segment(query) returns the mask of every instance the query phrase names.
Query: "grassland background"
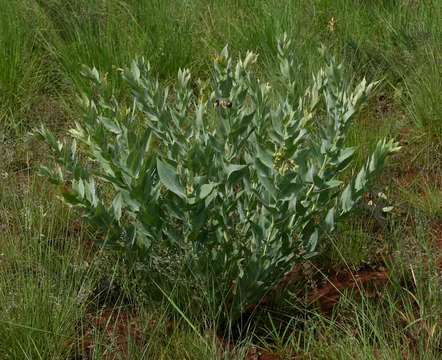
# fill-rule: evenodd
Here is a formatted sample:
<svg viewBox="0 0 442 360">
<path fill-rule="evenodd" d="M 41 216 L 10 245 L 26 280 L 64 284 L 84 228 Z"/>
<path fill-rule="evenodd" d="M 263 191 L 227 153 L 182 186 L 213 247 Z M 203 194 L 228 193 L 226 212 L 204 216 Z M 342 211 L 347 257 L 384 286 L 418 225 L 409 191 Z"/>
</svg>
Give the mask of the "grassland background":
<svg viewBox="0 0 442 360">
<path fill-rule="evenodd" d="M 82 359 L 85 346 L 79 339 L 90 342 L 89 357 L 95 359 L 181 359 L 252 358 L 251 347 L 269 351 L 283 359 L 442 359 L 442 299 L 441 295 L 442 239 L 442 2 L 437 0 L 321 0 L 303 1 L 257 0 L 125 0 L 0 0 L 0 359 Z M 172 83 L 179 67 L 189 67 L 194 75 L 204 77 L 214 54 L 228 43 L 234 54 L 244 54 L 247 49 L 259 52 L 259 71 L 270 80 L 277 74 L 275 37 L 285 31 L 293 38 L 301 69 L 299 81 L 300 89 L 308 82 L 312 72 L 321 65 L 317 49 L 323 43 L 343 63 L 352 77 L 383 81 L 352 130 L 351 141 L 362 156 L 382 134 L 393 137 L 403 144 L 403 151 L 390 161 L 374 190 L 384 192 L 395 210 L 379 223 L 371 210 L 364 210 L 343 225 L 333 237 L 324 239 L 322 256 L 311 264 L 313 274 L 310 279 L 301 279 L 298 285 L 307 293 L 312 289 L 311 278 L 318 279 L 335 270 L 383 267 L 390 277 L 375 297 L 344 292 L 330 315 L 306 304 L 298 289 L 286 292 L 277 307 L 266 310 L 253 331 L 222 353 L 217 337 L 204 330 L 204 317 L 185 310 L 185 317 L 177 315 L 170 303 L 146 303 L 128 290 L 130 301 L 114 300 L 113 308 L 117 314 L 126 306 L 135 309 L 137 325 L 144 341 L 140 344 L 130 340 L 122 352 L 117 328 L 110 332 L 90 319 L 94 311 L 85 296 L 105 275 L 124 289 L 131 289 L 116 263 L 91 245 L 94 232 L 59 202 L 52 188 L 35 175 L 38 165 L 46 160 L 44 149 L 26 134 L 41 122 L 61 134 L 79 117 L 76 95 L 87 89 L 80 75 L 81 64 L 94 65 L 105 73 L 118 91 L 118 69 L 140 54 L 148 58 L 164 83 Z M 169 318 L 174 318 L 177 324 L 171 328 Z"/>
</svg>

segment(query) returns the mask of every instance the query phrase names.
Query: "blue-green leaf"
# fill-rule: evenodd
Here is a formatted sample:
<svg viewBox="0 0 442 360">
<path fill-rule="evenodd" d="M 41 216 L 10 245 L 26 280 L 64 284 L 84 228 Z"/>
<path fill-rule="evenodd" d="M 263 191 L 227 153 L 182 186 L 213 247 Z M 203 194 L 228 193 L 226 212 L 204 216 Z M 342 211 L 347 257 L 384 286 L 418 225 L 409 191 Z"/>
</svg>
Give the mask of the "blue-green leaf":
<svg viewBox="0 0 442 360">
<path fill-rule="evenodd" d="M 200 189 L 199 198 L 201 199 L 205 199 L 213 190 L 219 183 L 210 182 L 209 184 L 203 184 Z"/>
<path fill-rule="evenodd" d="M 123 200 L 121 193 L 118 193 L 113 200 L 112 205 L 114 216 L 117 221 L 119 221 L 121 217 L 122 212 L 122 208 Z"/>
<path fill-rule="evenodd" d="M 234 174 L 239 172 L 247 168 L 247 165 L 231 164 L 230 164 L 225 167 L 225 171 L 227 175 L 227 179 L 230 181 L 231 181 Z"/>
<path fill-rule="evenodd" d="M 185 192 L 184 188 L 179 181 L 176 170 L 170 165 L 162 161 L 158 157 L 157 162 L 157 167 L 158 175 L 162 184 L 169 190 L 176 194 L 178 196 L 182 198 L 186 198 Z"/>
</svg>

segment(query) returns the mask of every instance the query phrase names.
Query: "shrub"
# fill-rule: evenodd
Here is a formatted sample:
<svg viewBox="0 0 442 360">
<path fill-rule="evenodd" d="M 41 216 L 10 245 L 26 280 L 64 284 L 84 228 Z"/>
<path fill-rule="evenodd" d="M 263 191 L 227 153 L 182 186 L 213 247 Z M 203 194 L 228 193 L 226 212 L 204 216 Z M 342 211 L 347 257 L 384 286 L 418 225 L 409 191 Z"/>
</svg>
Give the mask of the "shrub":
<svg viewBox="0 0 442 360">
<path fill-rule="evenodd" d="M 151 271 L 156 259 L 178 259 L 198 279 L 212 281 L 227 310 L 234 319 L 249 305 L 255 304 L 297 264 L 316 255 L 320 236 L 332 231 L 339 220 L 353 209 L 388 156 L 400 148 L 392 141 L 381 140 L 360 170 L 349 177 L 346 170 L 352 162 L 355 149 L 345 146 L 347 130 L 374 86 L 363 80 L 354 89 L 344 80 L 343 67 L 325 55 L 325 67 L 313 76 L 311 85 L 301 96 L 295 93 L 296 71 L 290 41 L 285 35 L 277 42 L 281 80 L 277 91 L 257 78 L 252 70 L 258 55 L 248 51 L 244 59 L 233 61 L 226 48 L 214 59 L 211 93 L 194 93 L 189 70 L 179 70 L 176 87 L 171 91 L 155 78 L 148 63 L 138 58 L 121 74 L 132 95 L 121 103 L 113 96 L 105 80 L 95 68 L 83 71 L 93 84 L 91 95 L 82 97 L 83 120 L 70 130 L 71 142 L 60 142 L 43 126 L 35 133 L 49 145 L 56 167 L 42 167 L 41 173 L 60 186 L 62 198 L 69 204 L 79 209 L 86 218 L 102 230 L 106 244 L 124 254 L 135 254 L 135 261 Z"/>
</svg>

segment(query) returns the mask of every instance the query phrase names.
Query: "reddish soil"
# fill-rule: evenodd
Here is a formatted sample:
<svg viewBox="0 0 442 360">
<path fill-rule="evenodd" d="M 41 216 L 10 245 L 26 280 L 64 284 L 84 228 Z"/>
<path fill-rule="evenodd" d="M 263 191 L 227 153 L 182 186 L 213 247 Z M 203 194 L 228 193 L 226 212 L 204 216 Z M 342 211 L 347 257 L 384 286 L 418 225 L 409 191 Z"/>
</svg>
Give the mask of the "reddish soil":
<svg viewBox="0 0 442 360">
<path fill-rule="evenodd" d="M 282 359 L 279 355 L 271 353 L 266 351 L 262 351 L 255 347 L 251 347 L 248 351 L 245 358 L 247 360 L 280 360 Z"/>
<path fill-rule="evenodd" d="M 137 314 L 132 309 L 109 308 L 105 308 L 97 314 L 88 314 L 86 317 L 86 329 L 83 329 L 83 333 L 78 341 L 77 345 L 81 354 L 80 360 L 93 359 L 93 351 L 96 344 L 97 335 L 94 333 L 98 331 L 104 338 L 104 348 L 102 358 L 106 360 L 121 358 L 128 358 L 129 354 L 129 346 L 130 342 L 141 345 L 143 337 Z"/>
<path fill-rule="evenodd" d="M 336 272 L 327 278 L 327 283 L 311 292 L 308 297 L 309 303 L 319 305 L 320 309 L 325 312 L 330 312 L 337 303 L 343 291 L 347 289 L 355 289 L 363 292 L 365 296 L 373 297 L 375 294 L 372 289 L 385 284 L 388 280 L 388 274 L 386 270 L 379 271 L 371 270 L 364 270 L 356 272 L 346 271 Z"/>
<path fill-rule="evenodd" d="M 434 251 L 436 265 L 439 271 L 442 271 L 442 222 L 438 221 L 434 221 L 430 226 L 430 235 L 432 239 L 432 245 L 434 249 L 435 253 Z"/>
</svg>

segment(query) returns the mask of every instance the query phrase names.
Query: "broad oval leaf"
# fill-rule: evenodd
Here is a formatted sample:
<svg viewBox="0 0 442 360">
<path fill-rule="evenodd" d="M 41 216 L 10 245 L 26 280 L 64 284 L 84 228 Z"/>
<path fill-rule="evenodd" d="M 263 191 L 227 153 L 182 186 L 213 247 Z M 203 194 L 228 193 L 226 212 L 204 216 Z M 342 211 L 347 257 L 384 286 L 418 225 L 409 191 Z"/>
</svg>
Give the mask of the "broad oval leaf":
<svg viewBox="0 0 442 360">
<path fill-rule="evenodd" d="M 179 181 L 176 170 L 175 168 L 157 158 L 157 169 L 159 178 L 161 182 L 166 188 L 174 193 L 181 198 L 186 198 L 185 192 L 184 188 Z"/>
</svg>

